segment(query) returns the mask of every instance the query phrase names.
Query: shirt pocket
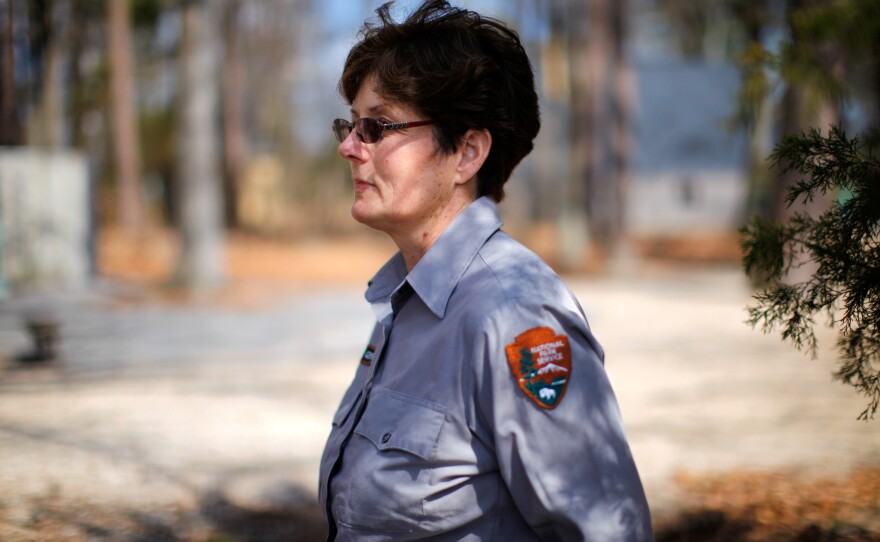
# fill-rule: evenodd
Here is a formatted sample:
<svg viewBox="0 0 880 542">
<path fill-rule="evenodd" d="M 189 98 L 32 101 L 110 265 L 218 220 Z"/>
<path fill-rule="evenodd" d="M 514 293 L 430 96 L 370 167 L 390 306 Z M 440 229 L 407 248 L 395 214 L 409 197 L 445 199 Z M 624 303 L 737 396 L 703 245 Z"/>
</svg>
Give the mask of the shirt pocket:
<svg viewBox="0 0 880 542">
<path fill-rule="evenodd" d="M 373 533 L 396 534 L 421 532 L 421 524 L 426 520 L 422 502 L 431 494 L 432 470 L 438 442 L 446 417 L 446 408 L 435 403 L 383 388 L 374 388 L 369 397 L 365 411 L 354 432 L 355 436 L 346 447 L 340 479 L 334 487 L 333 506 L 334 517 L 342 525 L 360 534 Z"/>
<path fill-rule="evenodd" d="M 430 459 L 436 447 L 438 438 L 446 416 L 445 406 L 388 389 L 375 389 L 371 394 L 366 411 L 354 432 L 371 441 L 379 451 L 398 450 L 411 454 L 423 460 Z"/>
</svg>

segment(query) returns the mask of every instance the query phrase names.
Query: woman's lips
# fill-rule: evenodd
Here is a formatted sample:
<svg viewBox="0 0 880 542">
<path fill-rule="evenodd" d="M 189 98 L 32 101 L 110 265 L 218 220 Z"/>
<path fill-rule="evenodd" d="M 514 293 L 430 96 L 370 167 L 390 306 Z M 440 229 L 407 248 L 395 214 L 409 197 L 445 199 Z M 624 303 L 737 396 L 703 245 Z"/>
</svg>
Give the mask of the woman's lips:
<svg viewBox="0 0 880 542">
<path fill-rule="evenodd" d="M 367 190 L 373 187 L 373 184 L 367 182 L 363 180 L 358 178 L 354 178 L 354 188 L 356 192 L 362 192 Z"/>
</svg>

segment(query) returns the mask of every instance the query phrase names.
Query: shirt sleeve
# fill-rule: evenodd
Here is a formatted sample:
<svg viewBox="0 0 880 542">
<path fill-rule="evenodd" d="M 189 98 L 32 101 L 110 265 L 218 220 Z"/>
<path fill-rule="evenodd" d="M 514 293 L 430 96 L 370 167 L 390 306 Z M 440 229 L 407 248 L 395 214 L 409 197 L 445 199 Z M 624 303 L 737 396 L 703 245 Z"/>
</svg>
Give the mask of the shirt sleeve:
<svg viewBox="0 0 880 542">
<path fill-rule="evenodd" d="M 486 319 L 475 344 L 474 389 L 478 415 L 495 448 L 499 469 L 520 513 L 543 540 L 574 541 L 653 541 L 650 514 L 643 488 L 628 445 L 617 403 L 603 366 L 603 353 L 592 335 L 576 301 L 572 298 L 565 308 L 517 300 L 493 311 Z"/>
</svg>

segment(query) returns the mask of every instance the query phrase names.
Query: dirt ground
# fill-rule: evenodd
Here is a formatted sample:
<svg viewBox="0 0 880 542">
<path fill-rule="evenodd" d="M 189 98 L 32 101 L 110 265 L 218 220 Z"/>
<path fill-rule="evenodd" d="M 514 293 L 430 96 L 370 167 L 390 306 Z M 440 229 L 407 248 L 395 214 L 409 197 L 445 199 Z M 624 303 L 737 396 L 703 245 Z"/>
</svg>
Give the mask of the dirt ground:
<svg viewBox="0 0 880 542">
<path fill-rule="evenodd" d="M 87 292 L 21 295 L 0 301 L 0 541 L 181 541 L 204 542 L 320 540 L 324 527 L 315 503 L 317 463 L 333 411 L 350 378 L 372 321 L 362 297 L 363 284 L 393 250 L 380 236 L 341 240 L 260 241 L 243 236 L 231 237 L 227 252 L 230 281 L 223 290 L 193 300 L 172 288 L 174 238 L 158 234 L 134 244 L 110 232 L 101 236 L 100 280 Z M 815 361 L 743 324 L 750 291 L 736 265 L 686 266 L 655 261 L 632 264 L 609 274 L 567 276 L 606 352 L 606 365 L 622 409 L 630 442 L 651 503 L 659 541 L 880 541 L 880 430 L 876 422 L 856 421 L 866 401 L 830 378 L 834 365 L 830 333 L 821 334 L 822 354 Z M 57 360 L 46 364 L 20 361 L 32 346 L 21 322 L 47 310 L 62 327 Z"/>
</svg>

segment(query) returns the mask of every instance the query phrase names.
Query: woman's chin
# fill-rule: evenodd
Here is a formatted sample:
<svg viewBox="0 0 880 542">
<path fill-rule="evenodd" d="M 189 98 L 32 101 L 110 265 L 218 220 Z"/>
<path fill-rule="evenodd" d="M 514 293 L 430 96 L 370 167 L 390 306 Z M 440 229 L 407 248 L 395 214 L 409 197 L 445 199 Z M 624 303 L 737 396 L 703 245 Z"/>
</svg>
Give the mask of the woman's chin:
<svg viewBox="0 0 880 542">
<path fill-rule="evenodd" d="M 354 220 L 369 227 L 374 227 L 376 220 L 375 213 L 371 212 L 368 205 L 365 205 L 365 202 L 361 201 L 355 201 L 351 208 L 351 215 Z"/>
</svg>

